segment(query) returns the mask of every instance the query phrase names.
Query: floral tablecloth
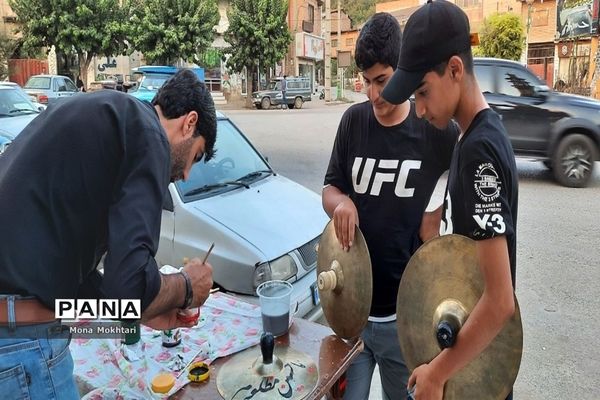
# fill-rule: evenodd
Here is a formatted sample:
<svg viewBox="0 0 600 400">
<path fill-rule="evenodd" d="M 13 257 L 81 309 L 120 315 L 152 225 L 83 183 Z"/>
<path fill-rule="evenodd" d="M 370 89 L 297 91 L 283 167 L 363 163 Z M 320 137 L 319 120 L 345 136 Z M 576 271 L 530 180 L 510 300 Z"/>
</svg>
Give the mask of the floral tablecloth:
<svg viewBox="0 0 600 400">
<path fill-rule="evenodd" d="M 75 365 L 75 377 L 81 393 L 84 399 L 159 399 L 173 394 L 189 382 L 186 367 L 193 361 L 203 361 L 209 364 L 217 358 L 229 355 L 245 349 L 259 343 L 262 326 L 262 322 L 259 307 L 239 300 L 226 294 L 213 293 L 201 308 L 200 320 L 198 326 L 188 329 L 181 329 L 182 343 L 172 348 L 162 346 L 161 332 L 142 325 L 141 340 L 137 344 L 131 345 L 122 344 L 120 339 L 73 339 L 70 346 Z M 172 373 L 176 378 L 176 384 L 167 395 L 156 394 L 151 389 L 151 378 L 162 372 Z"/>
</svg>

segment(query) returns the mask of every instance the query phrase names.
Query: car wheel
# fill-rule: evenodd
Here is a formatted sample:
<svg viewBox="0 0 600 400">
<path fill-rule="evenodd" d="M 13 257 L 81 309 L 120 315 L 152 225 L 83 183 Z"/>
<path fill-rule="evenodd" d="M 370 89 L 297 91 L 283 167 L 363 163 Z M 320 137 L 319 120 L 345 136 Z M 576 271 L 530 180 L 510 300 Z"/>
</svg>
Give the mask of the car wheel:
<svg viewBox="0 0 600 400">
<path fill-rule="evenodd" d="M 598 151 L 593 141 L 588 137 L 582 134 L 570 134 L 561 140 L 553 157 L 552 162 L 555 179 L 562 185 L 570 187 L 585 187 L 588 183 L 593 173 L 594 162 L 598 159 Z"/>
<path fill-rule="evenodd" d="M 294 108 L 297 109 L 301 109 L 303 104 L 303 99 L 300 97 L 296 97 L 294 101 Z"/>
<path fill-rule="evenodd" d="M 270 107 L 270 99 L 267 97 L 266 97 L 261 100 L 261 108 L 264 109 L 269 109 Z"/>
</svg>

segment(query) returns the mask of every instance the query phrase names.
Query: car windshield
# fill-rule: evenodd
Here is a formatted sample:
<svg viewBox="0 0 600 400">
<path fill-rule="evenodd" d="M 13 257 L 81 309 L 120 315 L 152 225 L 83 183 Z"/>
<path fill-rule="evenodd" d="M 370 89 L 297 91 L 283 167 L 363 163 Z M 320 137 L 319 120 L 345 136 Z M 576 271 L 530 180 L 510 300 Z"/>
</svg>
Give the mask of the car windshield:
<svg viewBox="0 0 600 400">
<path fill-rule="evenodd" d="M 200 161 L 193 166 L 186 181 L 181 180 L 174 183 L 185 202 L 211 196 L 218 193 L 245 187 L 251 183 L 272 174 L 270 168 L 239 130 L 228 119 L 219 119 L 218 124 L 217 140 L 215 146 L 216 152 L 214 157 L 207 163 Z"/>
<path fill-rule="evenodd" d="M 281 86 L 281 82 L 279 81 L 271 81 L 269 85 L 269 90 L 280 90 Z"/>
<path fill-rule="evenodd" d="M 51 79 L 50 77 L 31 77 L 27 82 L 24 87 L 24 88 L 29 89 L 50 89 Z"/>
<path fill-rule="evenodd" d="M 143 89 L 157 91 L 168 79 L 172 75 L 160 74 L 148 74 L 144 75 L 140 84 L 140 88 L 145 88 Z"/>
<path fill-rule="evenodd" d="M 12 89 L 0 89 L 0 118 L 12 117 L 25 114 L 37 113 L 39 112 L 29 99 L 28 97 L 22 94 L 19 90 L 10 88 Z"/>
</svg>

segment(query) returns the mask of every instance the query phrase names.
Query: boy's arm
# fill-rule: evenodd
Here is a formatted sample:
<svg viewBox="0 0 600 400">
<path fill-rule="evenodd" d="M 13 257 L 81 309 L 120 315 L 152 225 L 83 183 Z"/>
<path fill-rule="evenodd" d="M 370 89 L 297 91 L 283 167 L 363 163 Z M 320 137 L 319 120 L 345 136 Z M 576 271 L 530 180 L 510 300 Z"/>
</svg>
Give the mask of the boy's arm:
<svg viewBox="0 0 600 400">
<path fill-rule="evenodd" d="M 424 243 L 430 239 L 439 236 L 440 226 L 443 208 L 443 204 L 436 209 L 430 212 L 425 211 L 423 215 L 419 233 L 420 238 Z"/>
<path fill-rule="evenodd" d="M 414 370 L 409 380 L 409 388 L 416 384 L 416 399 L 442 399 L 444 384 L 455 374 L 480 354 L 491 342 L 514 313 L 515 309 L 514 296 L 510 271 L 510 264 L 506 236 L 498 236 L 493 238 L 475 242 L 477 255 L 485 286 L 482 296 L 473 309 L 457 337 L 455 345 L 451 348 L 445 349 L 428 364 L 420 366 Z"/>
</svg>

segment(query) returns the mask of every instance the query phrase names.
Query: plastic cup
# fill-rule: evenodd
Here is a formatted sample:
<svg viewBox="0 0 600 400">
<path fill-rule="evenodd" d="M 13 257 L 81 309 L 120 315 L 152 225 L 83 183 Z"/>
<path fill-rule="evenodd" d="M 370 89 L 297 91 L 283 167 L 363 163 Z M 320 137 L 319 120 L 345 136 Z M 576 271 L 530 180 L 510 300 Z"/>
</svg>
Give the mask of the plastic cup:
<svg viewBox="0 0 600 400">
<path fill-rule="evenodd" d="M 257 289 L 257 294 L 260 300 L 261 313 L 263 325 L 263 331 L 272 333 L 275 337 L 283 335 L 288 332 L 290 319 L 290 299 L 293 288 L 291 284 L 285 281 L 277 280 L 273 280 L 262 283 Z"/>
</svg>

